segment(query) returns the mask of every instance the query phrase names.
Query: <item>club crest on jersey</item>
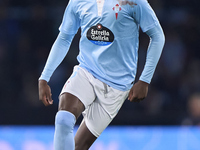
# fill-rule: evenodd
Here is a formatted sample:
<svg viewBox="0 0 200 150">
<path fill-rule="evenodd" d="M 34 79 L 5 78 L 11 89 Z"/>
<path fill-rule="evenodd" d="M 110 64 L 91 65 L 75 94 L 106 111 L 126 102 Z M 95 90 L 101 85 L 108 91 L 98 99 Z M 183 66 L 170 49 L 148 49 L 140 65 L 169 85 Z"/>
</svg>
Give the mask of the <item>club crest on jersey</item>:
<svg viewBox="0 0 200 150">
<path fill-rule="evenodd" d="M 98 24 L 95 26 L 90 27 L 86 34 L 87 39 L 91 42 L 96 45 L 102 46 L 106 46 L 110 44 L 114 41 L 114 33 L 113 35 L 112 31 L 105 27 L 100 24 Z"/>
<path fill-rule="evenodd" d="M 117 4 L 112 8 L 115 13 L 116 19 L 118 18 L 118 14 L 120 10 L 121 12 L 121 6 L 120 8 L 119 4 Z"/>
</svg>

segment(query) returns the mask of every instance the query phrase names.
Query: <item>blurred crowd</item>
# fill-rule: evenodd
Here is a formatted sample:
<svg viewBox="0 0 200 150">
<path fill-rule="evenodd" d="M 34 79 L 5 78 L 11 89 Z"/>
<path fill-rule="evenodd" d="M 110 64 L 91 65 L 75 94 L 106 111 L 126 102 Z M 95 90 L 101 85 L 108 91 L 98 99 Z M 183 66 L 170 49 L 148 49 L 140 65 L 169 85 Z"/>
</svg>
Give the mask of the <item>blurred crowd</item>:
<svg viewBox="0 0 200 150">
<path fill-rule="evenodd" d="M 58 28 L 61 22 L 64 11 L 68 1 L 36 0 L 35 1 L 25 0 L 16 1 L 12 0 L 1 0 L 0 3 L 0 111 L 1 115 L 0 120 L 0 124 L 53 124 L 58 105 L 58 97 L 63 85 L 71 73 L 74 65 L 77 64 L 76 57 L 78 53 L 78 43 L 80 35 L 80 30 L 76 35 L 70 49 L 68 55 L 53 75 L 49 83 L 52 89 L 54 104 L 49 107 L 44 107 L 38 98 L 38 79 L 44 66 L 52 45 L 56 38 L 58 33 Z M 112 123 L 114 125 L 200 125 L 200 118 L 200 45 L 199 41 L 200 31 L 200 8 L 199 10 L 200 1 L 196 0 L 191 0 L 189 3 L 185 0 L 175 0 L 171 1 L 165 0 L 148 0 L 158 17 L 165 33 L 166 41 L 164 49 L 152 81 L 149 87 L 149 92 L 147 98 L 143 101 L 139 103 L 132 103 L 126 101 L 119 113 Z M 147 35 L 141 32 L 140 41 L 138 69 L 137 80 L 144 66 L 149 39 Z"/>
</svg>

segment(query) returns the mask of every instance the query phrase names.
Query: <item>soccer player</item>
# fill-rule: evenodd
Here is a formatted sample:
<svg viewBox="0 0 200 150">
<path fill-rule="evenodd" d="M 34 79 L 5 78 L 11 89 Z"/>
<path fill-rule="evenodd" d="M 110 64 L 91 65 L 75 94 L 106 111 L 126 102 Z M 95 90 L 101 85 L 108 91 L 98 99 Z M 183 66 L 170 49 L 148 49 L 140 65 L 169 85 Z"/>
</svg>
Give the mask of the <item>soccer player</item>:
<svg viewBox="0 0 200 150">
<path fill-rule="evenodd" d="M 60 32 L 51 50 L 43 71 L 39 80 L 39 99 L 47 106 L 52 104 L 51 91 L 48 82 L 53 73 L 57 67 L 65 57 L 67 53 L 73 38 L 80 26 L 81 28 L 81 36 L 79 50 L 79 54 L 77 58 L 79 65 L 75 66 L 72 75 L 66 82 L 59 97 L 59 109 L 55 118 L 55 129 L 54 144 L 55 150 L 87 150 L 114 118 L 118 112 L 126 98 L 132 102 L 138 102 L 142 100 L 147 96 L 148 86 L 150 83 L 162 51 L 165 39 L 161 26 L 154 12 L 146 0 L 70 0 L 68 5 L 65 11 L 62 23 L 59 29 Z M 135 77 L 137 69 L 139 37 L 139 27 L 151 38 L 147 52 L 146 62 L 142 73 L 138 81 L 134 84 Z M 76 134 L 74 140 L 73 133 L 73 129 L 77 118 L 83 113 L 84 118 Z"/>
</svg>

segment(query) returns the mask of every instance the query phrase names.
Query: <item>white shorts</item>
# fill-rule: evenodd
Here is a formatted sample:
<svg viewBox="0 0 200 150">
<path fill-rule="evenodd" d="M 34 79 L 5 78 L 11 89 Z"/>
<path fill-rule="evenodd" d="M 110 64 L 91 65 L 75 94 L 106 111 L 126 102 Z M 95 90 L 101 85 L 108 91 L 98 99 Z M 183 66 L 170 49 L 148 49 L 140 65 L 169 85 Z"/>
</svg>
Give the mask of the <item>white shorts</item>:
<svg viewBox="0 0 200 150">
<path fill-rule="evenodd" d="M 80 67 L 81 66 L 75 66 L 73 72 L 71 76 L 66 82 L 61 92 L 61 94 L 65 93 L 66 92 L 70 93 L 79 98 L 79 100 L 83 103 L 85 107 L 85 111 L 82 113 L 84 117 L 84 120 L 88 129 L 89 129 L 91 133 L 97 137 L 98 137 L 109 124 L 117 114 L 123 103 L 127 97 L 130 90 L 126 91 L 121 91 L 113 88 L 109 86 L 97 79 L 90 73 L 85 69 Z"/>
</svg>

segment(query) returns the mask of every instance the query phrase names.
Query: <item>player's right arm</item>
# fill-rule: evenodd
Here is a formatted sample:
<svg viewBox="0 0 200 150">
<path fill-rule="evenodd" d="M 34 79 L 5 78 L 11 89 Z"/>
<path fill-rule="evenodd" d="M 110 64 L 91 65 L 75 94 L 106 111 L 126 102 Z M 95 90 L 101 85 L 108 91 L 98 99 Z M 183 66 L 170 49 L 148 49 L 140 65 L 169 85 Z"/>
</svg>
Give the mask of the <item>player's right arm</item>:
<svg viewBox="0 0 200 150">
<path fill-rule="evenodd" d="M 52 47 L 49 55 L 45 66 L 43 71 L 40 77 L 38 82 L 39 94 L 39 99 L 43 102 L 45 106 L 51 105 L 53 102 L 52 98 L 51 97 L 51 90 L 48 84 L 48 82 L 50 79 L 50 78 L 55 70 L 63 60 L 65 57 L 69 49 L 69 47 L 71 43 L 74 36 L 73 34 L 68 34 L 62 33 L 60 32 L 57 38 Z"/>
<path fill-rule="evenodd" d="M 68 5 L 66 8 L 62 22 L 62 23 L 59 29 L 61 31 L 60 32 L 57 38 L 52 47 L 45 66 L 43 71 L 39 79 L 38 87 L 39 89 L 39 99 L 43 102 L 45 106 L 51 105 L 53 102 L 53 100 L 51 98 L 51 90 L 48 84 L 48 82 L 50 79 L 50 78 L 55 70 L 63 60 L 65 57 L 68 51 L 71 44 L 72 40 L 74 36 L 77 32 L 79 27 L 80 27 L 80 22 L 79 18 L 78 13 L 74 12 L 76 11 L 75 7 L 77 6 L 76 3 L 78 1 L 72 0 L 70 0 Z"/>
</svg>

